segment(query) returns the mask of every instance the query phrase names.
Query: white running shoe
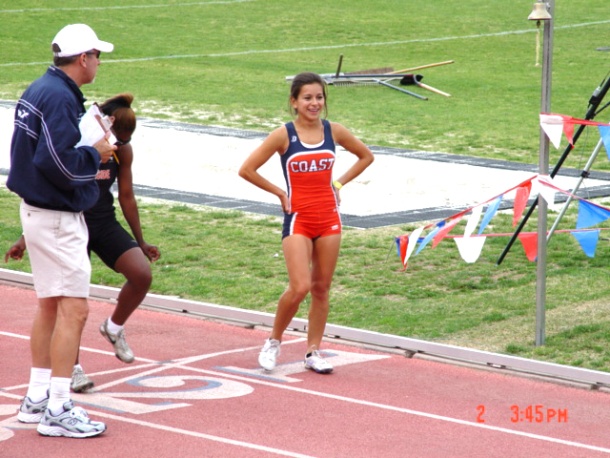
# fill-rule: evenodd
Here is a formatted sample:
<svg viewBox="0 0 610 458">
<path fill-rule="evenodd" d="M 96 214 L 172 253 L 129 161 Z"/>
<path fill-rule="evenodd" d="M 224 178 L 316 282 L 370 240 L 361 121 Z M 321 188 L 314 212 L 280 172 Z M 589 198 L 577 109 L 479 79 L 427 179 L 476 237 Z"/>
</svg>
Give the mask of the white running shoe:
<svg viewBox="0 0 610 458">
<path fill-rule="evenodd" d="M 308 356 L 306 356 L 304 363 L 304 367 L 307 369 L 312 370 L 320 374 L 325 374 L 329 373 L 333 371 L 333 366 L 320 356 L 319 351 L 315 350 Z"/>
<path fill-rule="evenodd" d="M 71 380 L 71 388 L 74 392 L 79 393 L 84 392 L 89 390 L 94 387 L 94 382 L 85 374 L 83 369 L 79 367 L 74 367 Z"/>
<path fill-rule="evenodd" d="M 45 436 L 59 436 L 75 438 L 83 438 L 96 436 L 103 433 L 106 429 L 106 425 L 102 422 L 94 421 L 90 419 L 86 411 L 80 407 L 74 407 L 72 401 L 68 401 L 63 405 L 64 411 L 56 416 L 52 415 L 49 409 L 46 410 L 37 428 L 38 433 Z"/>
<path fill-rule="evenodd" d="M 48 390 L 47 392 L 47 398 L 44 399 L 38 402 L 33 402 L 29 397 L 25 396 L 23 399 L 18 412 L 17 418 L 19 422 L 26 423 L 39 423 L 43 416 L 46 410 L 49 399 L 48 396 Z"/>
<path fill-rule="evenodd" d="M 265 343 L 259 355 L 258 360 L 259 363 L 262 368 L 268 371 L 275 369 L 277 357 L 280 355 L 280 341 L 275 339 L 268 339 Z"/>
<path fill-rule="evenodd" d="M 107 328 L 108 320 L 105 320 L 100 326 L 99 330 L 101 334 L 105 337 L 108 342 L 112 344 L 114 348 L 116 357 L 122 361 L 128 364 L 134 362 L 134 355 L 132 351 L 126 341 L 125 335 L 125 331 L 126 330 L 122 329 L 116 334 L 111 333 Z"/>
</svg>

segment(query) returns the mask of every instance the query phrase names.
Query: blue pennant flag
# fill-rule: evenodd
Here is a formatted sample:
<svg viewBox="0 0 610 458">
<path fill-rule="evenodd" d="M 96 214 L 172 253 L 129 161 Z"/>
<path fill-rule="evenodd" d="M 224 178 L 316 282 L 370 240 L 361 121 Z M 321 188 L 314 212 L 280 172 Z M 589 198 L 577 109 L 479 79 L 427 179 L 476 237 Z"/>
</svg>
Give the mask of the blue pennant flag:
<svg viewBox="0 0 610 458">
<path fill-rule="evenodd" d="M 600 230 L 581 232 L 571 232 L 580 245 L 586 255 L 591 258 L 595 257 L 595 253 L 599 238 Z"/>
<path fill-rule="evenodd" d="M 502 201 L 503 196 L 501 195 L 495 199 L 487 208 L 479 229 L 478 234 L 482 234 L 484 230 L 492 218 L 495 216 Z"/>
<path fill-rule="evenodd" d="M 579 203 L 578 216 L 576 227 L 576 229 L 588 228 L 596 225 L 610 218 L 610 210 L 598 206 L 586 201 L 580 199 Z"/>
<path fill-rule="evenodd" d="M 602 141 L 604 145 L 609 159 L 610 159 L 610 125 L 599 125 L 598 127 Z"/>
<path fill-rule="evenodd" d="M 444 221 L 442 221 L 442 224 L 437 224 L 437 225 L 433 230 L 429 232 L 426 236 L 421 242 L 414 254 L 417 255 L 433 238 L 440 230 L 444 225 Z"/>
</svg>

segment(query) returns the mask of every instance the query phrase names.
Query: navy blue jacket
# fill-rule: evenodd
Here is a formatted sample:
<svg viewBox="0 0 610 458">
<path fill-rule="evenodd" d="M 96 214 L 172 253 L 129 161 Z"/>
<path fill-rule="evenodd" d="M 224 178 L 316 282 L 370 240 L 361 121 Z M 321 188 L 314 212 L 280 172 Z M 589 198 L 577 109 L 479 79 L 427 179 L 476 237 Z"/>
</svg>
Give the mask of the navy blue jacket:
<svg viewBox="0 0 610 458">
<path fill-rule="evenodd" d="M 16 106 L 14 132 L 11 144 L 11 164 L 6 186 L 25 200 L 29 204 L 48 209 L 79 212 L 88 209 L 94 205 L 100 193 L 95 178 L 100 162 L 100 156 L 95 148 L 88 146 L 74 148 L 81 138 L 79 121 L 85 111 L 84 103 L 85 99 L 76 83 L 57 67 L 51 66 L 44 75 L 32 83 L 24 93 Z"/>
</svg>

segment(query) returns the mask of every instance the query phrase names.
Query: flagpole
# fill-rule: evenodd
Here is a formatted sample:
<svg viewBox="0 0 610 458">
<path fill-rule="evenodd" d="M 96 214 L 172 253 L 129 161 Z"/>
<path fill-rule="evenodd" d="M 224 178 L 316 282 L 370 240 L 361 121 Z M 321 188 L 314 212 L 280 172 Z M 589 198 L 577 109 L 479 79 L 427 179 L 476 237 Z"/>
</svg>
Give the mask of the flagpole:
<svg viewBox="0 0 610 458">
<path fill-rule="evenodd" d="M 539 346 L 544 345 L 545 339 L 546 281 L 547 259 L 547 221 L 548 205 L 545 199 L 539 193 L 538 200 L 537 266 L 536 305 L 536 322 L 535 345 Z M 554 0 L 549 0 L 547 4 L 548 10 L 551 17 L 549 20 L 544 20 L 542 69 L 541 90 L 541 113 L 550 113 L 552 70 L 553 20 L 554 10 Z M 540 129 L 539 156 L 539 174 L 548 176 L 549 170 L 549 140 L 541 126 Z"/>
</svg>

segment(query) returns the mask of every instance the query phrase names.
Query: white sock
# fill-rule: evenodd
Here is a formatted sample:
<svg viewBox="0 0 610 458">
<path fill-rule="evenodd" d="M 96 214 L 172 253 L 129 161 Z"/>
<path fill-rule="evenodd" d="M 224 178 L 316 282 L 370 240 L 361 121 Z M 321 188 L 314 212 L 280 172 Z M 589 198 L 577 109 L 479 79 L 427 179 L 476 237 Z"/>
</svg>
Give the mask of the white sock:
<svg viewBox="0 0 610 458">
<path fill-rule="evenodd" d="M 74 365 L 73 370 L 82 370 L 82 366 L 78 363 Z"/>
<path fill-rule="evenodd" d="M 61 414 L 64 410 L 64 404 L 70 400 L 70 388 L 71 378 L 51 377 L 50 392 L 48 407 L 51 413 L 54 416 Z"/>
<path fill-rule="evenodd" d="M 28 389 L 26 396 L 30 398 L 34 402 L 38 402 L 48 397 L 48 392 L 50 388 L 51 376 L 51 369 L 43 368 L 36 368 L 32 367 L 30 373 L 30 379 Z"/>
<path fill-rule="evenodd" d="M 113 322 L 111 318 L 108 318 L 107 323 L 107 330 L 114 335 L 118 334 L 123 328 L 123 326 L 122 325 L 118 325 Z"/>
</svg>

